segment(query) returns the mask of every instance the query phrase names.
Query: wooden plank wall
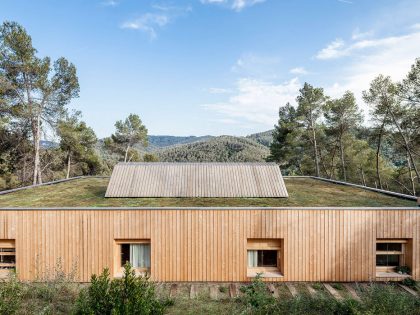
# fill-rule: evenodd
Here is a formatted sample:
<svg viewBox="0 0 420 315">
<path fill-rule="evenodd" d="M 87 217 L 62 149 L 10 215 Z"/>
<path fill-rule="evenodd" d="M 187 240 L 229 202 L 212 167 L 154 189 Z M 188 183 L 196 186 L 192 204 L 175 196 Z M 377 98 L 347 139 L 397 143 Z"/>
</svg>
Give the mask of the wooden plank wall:
<svg viewBox="0 0 420 315">
<path fill-rule="evenodd" d="M 414 210 L 256 210 L 234 209 L 228 210 L 188 209 L 156 210 L 92 210 L 0 210 L 0 239 L 16 239 L 17 269 L 21 279 L 31 280 L 53 268 L 60 258 L 67 273 L 71 271 L 73 265 L 77 265 L 77 279 L 84 282 L 89 281 L 91 273 L 100 273 L 107 266 L 113 271 L 114 239 L 151 239 L 151 267 L 152 279 L 159 281 L 246 281 L 246 246 L 248 238 L 284 238 L 284 278 L 266 279 L 272 281 L 364 281 L 375 280 L 375 238 L 413 238 L 413 277 L 420 281 L 420 210 Z"/>
</svg>

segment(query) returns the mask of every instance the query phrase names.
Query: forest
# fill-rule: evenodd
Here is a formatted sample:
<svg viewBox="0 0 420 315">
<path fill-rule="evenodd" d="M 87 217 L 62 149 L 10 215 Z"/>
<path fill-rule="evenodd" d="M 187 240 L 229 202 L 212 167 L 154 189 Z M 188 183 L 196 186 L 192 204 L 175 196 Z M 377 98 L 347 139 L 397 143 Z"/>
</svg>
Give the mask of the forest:
<svg viewBox="0 0 420 315">
<path fill-rule="evenodd" d="M 348 91 L 338 99 L 328 97 L 322 88 L 305 83 L 296 100 L 297 106 L 286 104 L 280 107 L 278 121 L 273 131 L 267 131 L 244 137 L 225 136 L 217 137 L 206 136 L 196 137 L 150 136 L 146 127 L 137 114 L 130 114 L 126 119 L 115 122 L 114 132 L 108 138 L 98 139 L 93 129 L 83 121 L 81 112 L 70 110 L 71 101 L 79 96 L 80 89 L 76 66 L 64 57 L 53 61 L 48 57 L 40 57 L 33 46 L 31 37 L 23 27 L 15 22 L 4 22 L 0 27 L 0 190 L 82 175 L 108 175 L 117 161 L 186 161 L 251 162 L 272 161 L 278 163 L 285 175 L 314 175 L 417 195 L 420 190 L 420 59 L 415 60 L 402 82 L 395 82 L 389 77 L 380 74 L 371 82 L 366 82 L 363 100 L 369 107 L 369 114 L 364 117 L 353 93 Z M 56 141 L 45 141 L 51 134 Z"/>
</svg>

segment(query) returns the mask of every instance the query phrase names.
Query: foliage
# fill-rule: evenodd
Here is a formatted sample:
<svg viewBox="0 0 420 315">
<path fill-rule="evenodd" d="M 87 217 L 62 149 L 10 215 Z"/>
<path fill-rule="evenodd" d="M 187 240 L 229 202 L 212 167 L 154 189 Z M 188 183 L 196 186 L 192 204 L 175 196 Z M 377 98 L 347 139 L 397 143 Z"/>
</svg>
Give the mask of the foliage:
<svg viewBox="0 0 420 315">
<path fill-rule="evenodd" d="M 66 111 L 66 106 L 73 98 L 78 96 L 79 86 L 75 66 L 62 57 L 57 60 L 52 64 L 49 57 L 40 58 L 36 56 L 37 51 L 32 45 L 32 39 L 23 27 L 15 22 L 4 22 L 0 28 L 0 94 L 3 104 L 19 124 L 29 126 L 33 143 L 32 149 L 33 163 L 33 184 L 42 183 L 42 170 L 40 156 L 40 148 L 41 132 L 45 125 L 49 125 L 54 128 L 57 121 Z"/>
<path fill-rule="evenodd" d="M 109 271 L 106 268 L 100 276 L 93 275 L 90 286 L 81 291 L 75 307 L 74 314 L 96 314 L 100 315 L 113 314 L 127 315 L 130 314 L 163 314 L 165 307 L 165 303 L 159 300 L 156 295 L 154 284 L 150 282 L 148 276 L 136 276 L 134 271 L 128 263 L 124 267 L 124 273 L 121 279 L 110 279 Z"/>
<path fill-rule="evenodd" d="M 395 267 L 395 271 L 398 273 L 403 274 L 410 274 L 411 270 L 409 266 L 403 265 L 405 266 L 399 266 Z"/>
<path fill-rule="evenodd" d="M 137 151 L 132 147 L 137 144 L 141 144 L 144 146 L 148 146 L 147 129 L 143 124 L 139 116 L 135 114 L 130 114 L 124 121 L 120 120 L 115 123 L 116 132 L 112 134 L 110 138 L 106 139 L 105 146 L 112 151 L 120 153 L 124 155 L 124 162 L 130 161 L 134 158 L 138 158 L 138 153 L 136 157 Z"/>
<path fill-rule="evenodd" d="M 7 315 L 11 314 L 15 314 L 20 307 L 22 302 L 21 299 L 24 292 L 23 288 L 19 282 L 15 273 L 11 273 L 8 278 L 0 280 L 0 314 L 4 314 Z"/>
<path fill-rule="evenodd" d="M 262 162 L 268 154 L 268 148 L 249 139 L 229 136 L 221 136 L 212 138 L 206 141 L 198 142 L 171 147 L 157 151 L 156 153 L 160 161 L 167 162 Z"/>
<path fill-rule="evenodd" d="M 411 278 L 405 278 L 402 282 L 402 284 L 407 286 L 409 287 L 416 288 L 416 281 Z"/>
</svg>

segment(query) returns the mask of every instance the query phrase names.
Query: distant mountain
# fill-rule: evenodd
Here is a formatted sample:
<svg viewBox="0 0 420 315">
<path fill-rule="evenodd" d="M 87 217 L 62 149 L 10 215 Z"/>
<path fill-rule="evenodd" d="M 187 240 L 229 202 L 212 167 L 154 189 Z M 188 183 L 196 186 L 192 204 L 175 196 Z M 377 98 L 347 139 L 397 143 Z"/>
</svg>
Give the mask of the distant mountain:
<svg viewBox="0 0 420 315">
<path fill-rule="evenodd" d="M 218 137 L 212 137 L 204 141 L 202 141 L 163 148 L 154 152 L 158 157 L 160 161 L 169 162 L 263 162 L 269 153 L 269 149 L 253 140 L 243 137 L 222 136 Z"/>
<path fill-rule="evenodd" d="M 269 147 L 271 143 L 273 140 L 273 135 L 272 137 L 273 130 L 268 130 L 268 131 L 257 133 L 246 136 L 246 138 L 253 140 L 267 147 Z"/>
<path fill-rule="evenodd" d="M 204 136 L 185 136 L 187 137 L 179 136 L 157 135 L 150 135 L 148 138 L 149 142 L 149 146 L 151 150 L 158 148 L 166 147 L 175 145 L 191 143 L 201 141 L 205 141 L 210 139 L 214 137 L 208 135 Z"/>
</svg>

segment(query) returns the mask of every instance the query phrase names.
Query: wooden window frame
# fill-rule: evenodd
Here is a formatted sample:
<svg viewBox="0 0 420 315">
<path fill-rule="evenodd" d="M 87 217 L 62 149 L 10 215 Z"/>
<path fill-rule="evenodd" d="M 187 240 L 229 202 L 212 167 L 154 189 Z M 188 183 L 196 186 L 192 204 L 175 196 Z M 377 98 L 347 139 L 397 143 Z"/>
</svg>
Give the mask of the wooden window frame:
<svg viewBox="0 0 420 315">
<path fill-rule="evenodd" d="M 263 274 L 268 272 L 269 273 L 277 274 L 283 276 L 284 257 L 283 251 L 284 247 L 284 243 L 283 239 L 261 239 L 251 238 L 247 240 L 246 255 L 245 255 L 248 260 L 248 251 L 254 250 L 258 251 L 267 250 L 275 250 L 277 253 L 277 266 L 269 267 L 262 266 L 260 267 L 248 267 L 248 261 L 246 261 L 247 273 L 252 274 L 262 273 Z"/>
<path fill-rule="evenodd" d="M 122 277 L 124 269 L 124 268 L 121 264 L 121 245 L 126 244 L 149 244 L 151 249 L 151 243 L 150 239 L 115 239 L 114 242 L 114 277 Z M 141 275 L 150 274 L 151 272 L 151 267 L 149 268 L 134 268 L 133 266 L 134 272 L 135 270 L 136 275 Z M 151 251 L 150 254 L 152 256 Z M 151 261 L 151 256 L 150 259 Z"/>
<path fill-rule="evenodd" d="M 410 242 L 406 239 L 377 239 L 375 245 L 375 262 L 376 272 L 395 272 L 395 267 L 397 266 L 377 266 L 376 263 L 376 256 L 379 255 L 394 255 L 399 256 L 399 266 L 401 266 L 406 265 L 407 243 Z M 380 251 L 376 250 L 376 244 L 380 244 L 383 243 L 394 243 L 402 244 L 401 249 L 401 251 Z"/>
</svg>

